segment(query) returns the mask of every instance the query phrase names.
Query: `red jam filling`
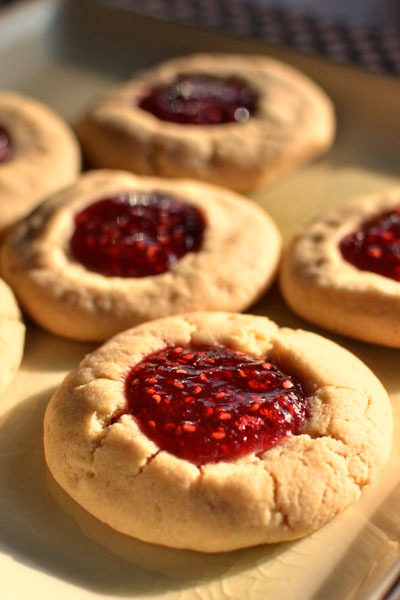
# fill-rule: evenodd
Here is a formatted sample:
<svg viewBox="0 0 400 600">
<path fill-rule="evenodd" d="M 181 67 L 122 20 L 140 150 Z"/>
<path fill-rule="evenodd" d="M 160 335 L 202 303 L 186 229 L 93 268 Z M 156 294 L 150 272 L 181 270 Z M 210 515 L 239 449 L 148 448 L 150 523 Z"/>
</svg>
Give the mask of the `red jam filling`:
<svg viewBox="0 0 400 600">
<path fill-rule="evenodd" d="M 6 129 L 0 126 L 0 163 L 4 163 L 9 161 L 12 157 L 13 150 L 12 149 L 12 144 L 10 136 Z"/>
<path fill-rule="evenodd" d="M 211 125 L 235 122 L 246 122 L 255 111 L 257 104 L 257 94 L 244 81 L 236 77 L 221 78 L 203 74 L 190 74 L 179 76 L 169 84 L 163 84 L 153 87 L 139 102 L 139 107 L 155 116 L 161 120 L 182 124 L 201 125 Z"/>
<path fill-rule="evenodd" d="M 400 281 L 400 206 L 395 209 L 381 213 L 367 221 L 357 230 L 345 236 L 340 242 L 340 250 L 344 259 L 359 269 L 372 272 Z"/>
<path fill-rule="evenodd" d="M 143 277 L 161 274 L 169 270 L 187 253 L 200 251 L 205 227 L 205 220 L 201 212 L 194 206 L 160 192 L 128 192 L 114 197 L 102 199 L 90 205 L 75 215 L 75 228 L 70 241 L 71 252 L 75 258 L 88 269 L 107 276 L 130 277 Z"/>
<path fill-rule="evenodd" d="M 168 347 L 145 358 L 129 372 L 126 382 L 126 395 L 129 413 L 133 415 L 142 431 L 162 449 L 198 465 L 220 461 L 230 461 L 250 453 L 262 453 L 289 436 L 299 434 L 308 413 L 308 404 L 299 382 L 281 371 L 276 364 L 253 358 L 237 351 L 217 346 L 203 347 Z"/>
</svg>

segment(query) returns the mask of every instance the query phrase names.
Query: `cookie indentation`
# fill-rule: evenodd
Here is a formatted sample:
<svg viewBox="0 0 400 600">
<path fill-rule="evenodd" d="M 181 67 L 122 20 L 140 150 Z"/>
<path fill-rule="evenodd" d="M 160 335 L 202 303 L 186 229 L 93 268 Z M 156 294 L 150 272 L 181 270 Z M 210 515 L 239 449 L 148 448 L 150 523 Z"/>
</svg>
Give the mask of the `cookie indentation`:
<svg viewBox="0 0 400 600">
<path fill-rule="evenodd" d="M 256 110 L 257 102 L 257 93 L 238 77 L 233 76 L 224 78 L 205 74 L 195 74 L 178 75 L 171 83 L 154 86 L 139 102 L 139 107 L 154 115 L 160 120 L 183 124 L 200 125 L 213 125 L 234 122 L 246 122 Z"/>
<path fill-rule="evenodd" d="M 5 163 L 11 160 L 13 153 L 13 144 L 9 133 L 4 127 L 0 125 L 0 164 Z"/>
<path fill-rule="evenodd" d="M 170 270 L 186 253 L 200 251 L 206 225 L 204 215 L 194 206 L 161 192 L 130 191 L 119 195 L 94 202 L 75 215 L 75 229 L 70 241 L 71 251 L 75 258 L 88 269 L 107 276 L 128 277 L 142 277 L 160 274 Z"/>
<path fill-rule="evenodd" d="M 383 212 L 364 222 L 360 228 L 345 236 L 340 242 L 340 248 L 343 258 L 360 270 L 369 271 L 400 281 L 400 205 L 394 209 Z"/>
<path fill-rule="evenodd" d="M 308 403 L 299 381 L 280 370 L 278 366 L 270 361 L 254 358 L 237 351 L 218 346 L 204 347 L 178 347 L 170 346 L 145 358 L 129 372 L 126 382 L 126 394 L 130 413 L 134 416 L 144 433 L 162 449 L 198 465 L 220 461 L 230 461 L 250 453 L 261 453 L 275 445 L 289 436 L 299 434 L 308 415 Z"/>
</svg>

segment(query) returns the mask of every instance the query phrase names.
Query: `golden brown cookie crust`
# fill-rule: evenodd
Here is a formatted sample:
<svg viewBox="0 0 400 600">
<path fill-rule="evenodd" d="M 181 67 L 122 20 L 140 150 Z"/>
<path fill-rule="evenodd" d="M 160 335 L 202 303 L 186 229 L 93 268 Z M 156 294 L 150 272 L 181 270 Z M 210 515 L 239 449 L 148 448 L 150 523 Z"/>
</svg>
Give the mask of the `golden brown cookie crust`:
<svg viewBox="0 0 400 600">
<path fill-rule="evenodd" d="M 50 471 L 61 486 L 90 513 L 120 532 L 154 543 L 209 552 L 225 551 L 258 544 L 295 539 L 318 529 L 360 496 L 360 491 L 374 479 L 390 453 L 393 426 L 390 402 L 384 389 L 372 372 L 355 356 L 327 339 L 309 332 L 280 328 L 266 317 L 221 313 L 200 312 L 172 317 L 144 324 L 119 334 L 84 359 L 79 368 L 68 376 L 53 396 L 46 411 L 44 429 L 45 455 Z M 129 414 L 123 414 L 127 407 L 124 392 L 125 378 L 130 369 L 149 353 L 173 344 L 222 344 L 257 357 L 274 356 L 281 369 L 300 380 L 310 403 L 310 418 L 301 435 L 291 437 L 259 456 L 251 454 L 231 462 L 208 463 L 200 468 L 161 449 L 142 433 L 135 421 Z"/>
<path fill-rule="evenodd" d="M 242 311 L 256 301 L 272 282 L 277 270 L 281 247 L 281 238 L 278 229 L 267 213 L 252 202 L 230 191 L 203 183 L 186 180 L 177 181 L 138 177 L 126 172 L 101 170 L 87 173 L 74 185 L 62 191 L 40 207 L 18 226 L 4 242 L 2 258 L 4 276 L 13 287 L 23 307 L 36 322 L 56 334 L 80 340 L 99 341 L 140 322 L 191 310 L 215 310 Z M 199 252 L 186 254 L 170 271 L 159 275 L 137 278 L 107 277 L 86 269 L 69 254 L 68 243 L 72 230 L 74 213 L 92 202 L 129 190 L 160 190 L 196 205 L 205 215 L 206 225 L 202 247 Z"/>
<path fill-rule="evenodd" d="M 0 278 L 0 393 L 3 393 L 8 387 L 18 370 L 22 360 L 25 337 L 25 327 L 16 300 L 12 291 L 8 285 Z"/>
<path fill-rule="evenodd" d="M 331 102 L 322 89 L 306 76 L 287 64 L 264 56 L 251 56 L 220 54 L 198 54 L 167 61 L 155 68 L 137 75 L 134 79 L 117 88 L 101 99 L 86 113 L 77 126 L 77 133 L 87 160 L 93 167 L 125 169 L 140 174 L 168 177 L 188 177 L 208 181 L 239 191 L 246 191 L 273 181 L 294 167 L 301 165 L 324 152 L 332 145 L 336 120 Z M 152 85 L 170 82 L 179 73 L 205 73 L 223 77 L 233 75 L 241 78 L 259 94 L 258 112 L 245 123 L 231 123 L 211 126 L 183 125 L 162 121 L 137 106 L 137 102 Z"/>
<path fill-rule="evenodd" d="M 70 128 L 48 107 L 33 99 L 11 92 L 0 92 L 0 125 L 4 127 L 10 135 L 15 149 L 12 159 L 5 163 L 0 164 L 0 232 L 8 228 L 27 213 L 47 196 L 75 180 L 80 170 L 80 150 L 75 136 Z"/>
<path fill-rule="evenodd" d="M 375 273 L 360 270 L 343 259 L 338 246 L 339 242 L 345 235 L 358 228 L 368 219 L 384 211 L 400 205 L 400 189 L 354 198 L 321 215 L 305 226 L 294 238 L 285 252 L 280 271 L 280 284 L 283 296 L 292 310 L 307 320 L 336 333 L 365 341 L 392 347 L 400 347 L 400 283 Z"/>
</svg>

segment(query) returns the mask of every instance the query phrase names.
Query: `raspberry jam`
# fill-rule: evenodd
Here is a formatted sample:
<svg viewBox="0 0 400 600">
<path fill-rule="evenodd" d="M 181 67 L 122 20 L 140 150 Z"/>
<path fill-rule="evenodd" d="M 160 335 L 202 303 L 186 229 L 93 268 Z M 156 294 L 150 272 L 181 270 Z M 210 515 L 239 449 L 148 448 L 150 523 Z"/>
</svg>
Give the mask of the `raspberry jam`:
<svg viewBox="0 0 400 600">
<path fill-rule="evenodd" d="M 126 382 L 126 394 L 129 412 L 133 415 L 142 431 L 162 449 L 198 465 L 212 462 L 233 460 L 250 453 L 262 453 L 289 436 L 299 434 L 308 413 L 308 404 L 299 382 L 280 371 L 277 365 L 250 357 L 240 352 L 217 346 L 203 347 L 168 347 L 145 358 L 129 372 Z"/>
<path fill-rule="evenodd" d="M 6 129 L 0 125 L 0 163 L 4 163 L 9 161 L 12 157 L 13 150 L 12 149 L 12 144 L 10 136 Z"/>
<path fill-rule="evenodd" d="M 138 192 L 126 192 L 117 196 L 103 199 L 90 205 L 75 215 L 75 228 L 70 241 L 71 252 L 75 258 L 88 269 L 107 276 L 130 277 L 142 277 L 160 274 L 170 270 L 176 262 L 189 252 L 197 252 L 201 248 L 205 226 L 205 220 L 201 212 L 194 206 L 160 192 Z"/>
<path fill-rule="evenodd" d="M 395 209 L 384 212 L 368 220 L 357 230 L 345 236 L 340 242 L 340 250 L 344 259 L 360 270 L 370 271 L 400 282 L 400 206 Z"/>
<path fill-rule="evenodd" d="M 179 75 L 172 83 L 154 86 L 139 102 L 139 107 L 155 116 L 161 120 L 182 124 L 201 125 L 211 125 L 234 122 L 246 122 L 255 111 L 257 104 L 257 94 L 243 81 L 237 77 L 221 78 L 203 74 Z"/>
</svg>

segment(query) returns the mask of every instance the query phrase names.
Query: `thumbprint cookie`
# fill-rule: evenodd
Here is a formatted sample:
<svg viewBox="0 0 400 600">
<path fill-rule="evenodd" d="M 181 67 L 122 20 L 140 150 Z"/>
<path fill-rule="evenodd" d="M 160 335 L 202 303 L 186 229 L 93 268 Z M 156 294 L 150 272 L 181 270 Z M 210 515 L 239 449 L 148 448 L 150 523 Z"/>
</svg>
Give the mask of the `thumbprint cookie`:
<svg viewBox="0 0 400 600">
<path fill-rule="evenodd" d="M 255 302 L 268 288 L 276 274 L 281 248 L 281 237 L 276 225 L 266 212 L 251 201 L 234 192 L 207 183 L 190 180 L 166 180 L 136 176 L 127 172 L 98 170 L 89 172 L 73 185 L 59 192 L 35 210 L 10 233 L 3 244 L 2 263 L 4 277 L 12 286 L 25 312 L 41 326 L 58 335 L 84 341 L 101 341 L 120 331 L 144 321 L 192 310 L 213 310 L 242 311 Z"/>
<path fill-rule="evenodd" d="M 274 181 L 288 171 L 311 160 L 326 151 L 332 145 L 335 128 L 335 117 L 331 101 L 323 90 L 307 76 L 289 65 L 268 57 L 221 54 L 198 54 L 169 60 L 138 75 L 112 90 L 92 105 L 77 124 L 76 131 L 88 164 L 93 167 L 122 169 L 141 174 L 175 178 L 186 177 L 207 181 L 243 192 Z"/>
<path fill-rule="evenodd" d="M 308 331 L 280 328 L 266 317 L 232 313 L 194 312 L 148 322 L 122 332 L 85 357 L 80 366 L 66 377 L 49 402 L 44 420 L 44 442 L 47 465 L 55 480 L 73 499 L 95 517 L 120 532 L 152 543 L 207 552 L 221 552 L 254 545 L 292 540 L 308 534 L 326 524 L 360 496 L 361 491 L 376 478 L 391 450 L 393 419 L 388 395 L 375 375 L 353 354 L 331 341 Z"/>
<path fill-rule="evenodd" d="M 280 279 L 283 296 L 292 310 L 305 319 L 335 333 L 368 342 L 390 347 L 400 347 L 400 189 L 353 198 L 322 214 L 302 228 L 289 245 L 283 260 Z"/>
<path fill-rule="evenodd" d="M 53 110 L 34 99 L 11 92 L 0 92 L 0 233 L 6 230 L 42 201 L 44 197 L 73 182 L 78 176 L 80 169 L 80 150 L 75 135 L 69 127 Z"/>
</svg>

